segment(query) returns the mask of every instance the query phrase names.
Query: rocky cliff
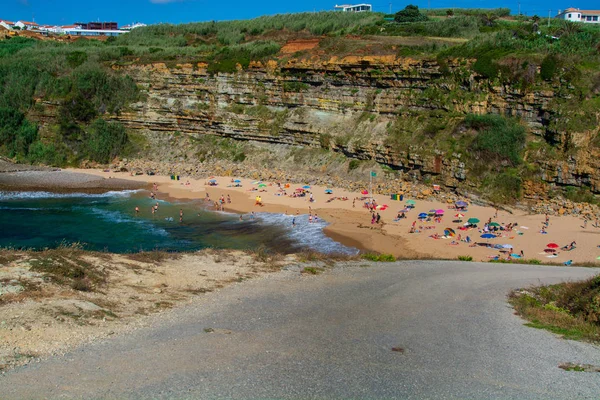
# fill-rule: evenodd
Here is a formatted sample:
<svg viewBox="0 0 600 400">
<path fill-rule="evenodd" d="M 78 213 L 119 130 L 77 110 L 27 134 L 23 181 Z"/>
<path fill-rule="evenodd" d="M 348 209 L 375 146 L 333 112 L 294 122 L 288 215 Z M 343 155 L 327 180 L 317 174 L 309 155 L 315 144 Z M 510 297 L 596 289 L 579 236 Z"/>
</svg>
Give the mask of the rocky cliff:
<svg viewBox="0 0 600 400">
<path fill-rule="evenodd" d="M 233 73 L 208 74 L 206 63 L 167 66 L 162 63 L 114 68 L 131 76 L 143 91 L 143 101 L 133 104 L 129 110 L 113 117 L 131 130 L 148 133 L 180 133 L 192 136 L 213 135 L 239 140 L 330 149 L 355 159 L 376 161 L 413 178 L 430 178 L 449 187 L 459 187 L 477 179 L 476 172 L 470 171 L 464 149 L 454 143 L 452 137 L 460 127 L 457 122 L 468 113 L 481 114 L 492 113 L 519 117 L 528 127 L 529 141 L 545 144 L 551 141 L 556 148 L 565 149 L 569 143 L 577 145 L 569 156 L 530 152 L 526 157 L 535 167 L 535 180 L 558 185 L 586 186 L 596 193 L 600 192 L 600 157 L 587 146 L 599 131 L 574 132 L 558 131 L 552 121 L 560 115 L 557 104 L 570 93 L 550 85 L 523 90 L 508 86 L 496 86 L 474 73 L 470 60 L 429 60 L 383 56 L 334 58 L 327 61 L 289 61 L 285 63 L 251 63 L 249 68 Z M 545 195 L 548 186 L 527 185 L 526 196 Z M 447 142 L 437 142 L 435 134 L 440 130 L 446 132 Z M 431 135 L 431 122 L 440 122 Z"/>
</svg>

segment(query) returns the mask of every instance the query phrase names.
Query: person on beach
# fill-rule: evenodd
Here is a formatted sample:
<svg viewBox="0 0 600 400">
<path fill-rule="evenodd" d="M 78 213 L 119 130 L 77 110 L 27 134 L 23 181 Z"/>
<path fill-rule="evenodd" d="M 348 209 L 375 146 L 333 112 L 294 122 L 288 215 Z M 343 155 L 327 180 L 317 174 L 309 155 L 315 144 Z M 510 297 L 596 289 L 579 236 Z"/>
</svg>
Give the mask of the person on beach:
<svg viewBox="0 0 600 400">
<path fill-rule="evenodd" d="M 231 199 L 229 193 L 227 196 L 227 203 L 230 204 L 231 204 Z"/>
<path fill-rule="evenodd" d="M 376 223 L 378 224 L 380 223 L 381 217 L 379 213 L 377 213 L 376 216 Z"/>
<path fill-rule="evenodd" d="M 242 221 L 243 221 L 243 216 L 241 213 L 239 216 L 239 220 Z"/>
<path fill-rule="evenodd" d="M 309 214 L 308 221 L 310 224 L 311 222 L 312 224 L 313 220 L 312 214 Z"/>
<path fill-rule="evenodd" d="M 183 211 L 184 210 L 180 209 L 179 214 L 180 218 L 180 222 L 184 221 L 183 220 Z"/>
<path fill-rule="evenodd" d="M 353 201 L 352 207 L 355 208 L 356 198 L 354 198 Z"/>
<path fill-rule="evenodd" d="M 155 213 L 155 208 L 153 205 L 151 209 L 152 215 L 156 214 Z"/>
<path fill-rule="evenodd" d="M 587 218 L 584 218 L 584 223 L 583 228 L 585 229 L 587 228 L 587 224 L 588 222 Z"/>
<path fill-rule="evenodd" d="M 314 217 L 314 221 L 315 223 L 318 222 L 318 217 L 316 213 L 315 213 Z"/>
</svg>

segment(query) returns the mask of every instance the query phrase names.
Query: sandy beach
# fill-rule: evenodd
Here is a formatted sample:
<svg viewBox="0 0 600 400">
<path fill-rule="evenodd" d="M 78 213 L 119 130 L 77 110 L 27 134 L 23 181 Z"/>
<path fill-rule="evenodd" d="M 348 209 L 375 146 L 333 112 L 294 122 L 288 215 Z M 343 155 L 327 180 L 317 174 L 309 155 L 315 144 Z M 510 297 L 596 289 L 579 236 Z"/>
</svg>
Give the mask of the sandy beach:
<svg viewBox="0 0 600 400">
<path fill-rule="evenodd" d="M 158 187 L 159 197 L 178 199 L 206 199 L 207 195 L 214 202 L 222 196 L 231 198 L 231 204 L 225 203 L 225 211 L 247 214 L 253 212 L 285 213 L 305 219 L 311 213 L 328 222 L 325 233 L 336 241 L 363 250 L 391 254 L 403 258 L 430 258 L 455 259 L 461 256 L 470 256 L 477 261 L 487 261 L 495 257 L 506 259 L 512 254 L 523 254 L 525 259 L 537 259 L 545 263 L 593 263 L 600 264 L 597 259 L 600 255 L 600 227 L 595 226 L 595 220 L 584 223 L 583 219 L 571 216 L 551 216 L 545 233 L 541 233 L 546 217 L 542 215 L 532 215 L 519 210 L 505 211 L 470 204 L 465 211 L 456 211 L 453 199 L 446 202 L 414 199 L 416 205 L 405 214 L 407 218 L 394 221 L 401 209 L 405 209 L 406 203 L 410 198 L 405 197 L 402 201 L 392 200 L 388 194 L 372 194 L 378 205 L 388 205 L 386 209 L 375 210 L 381 217 L 380 224 L 371 222 L 371 213 L 360 199 L 371 196 L 339 189 L 314 186 L 309 189 L 314 201 L 310 203 L 308 194 L 304 197 L 289 197 L 303 185 L 291 184 L 286 190 L 287 195 L 283 195 L 276 183 L 263 181 L 261 189 L 253 180 L 233 177 L 207 177 L 203 181 L 183 177 L 178 181 L 166 176 L 131 175 L 127 173 L 107 172 L 95 170 L 68 169 L 70 172 L 89 174 L 105 178 L 133 181 L 144 185 L 156 183 Z M 484 224 L 491 219 L 503 227 L 513 223 L 513 230 L 499 230 L 494 238 L 482 238 Z M 420 220 L 416 217 L 431 210 L 444 210 L 440 222 Z M 478 228 L 464 229 L 464 225 L 469 218 L 479 218 Z M 451 237 L 444 235 L 446 228 L 454 229 L 455 235 Z M 473 243 L 482 243 L 490 246 L 503 245 L 503 249 L 481 246 Z M 262 197 L 263 206 L 255 205 L 257 195 Z M 572 250 L 561 249 L 574 242 L 576 246 Z M 553 254 L 549 252 L 548 244 L 556 244 Z M 214 179 L 217 186 L 208 186 L 208 179 Z M 416 233 L 409 233 L 414 222 Z M 465 215 L 461 218 L 454 216 L 459 212 Z M 331 189 L 333 194 L 325 194 L 326 189 Z M 287 183 L 280 182 L 282 189 Z M 468 235 L 470 243 L 465 242 Z"/>
</svg>

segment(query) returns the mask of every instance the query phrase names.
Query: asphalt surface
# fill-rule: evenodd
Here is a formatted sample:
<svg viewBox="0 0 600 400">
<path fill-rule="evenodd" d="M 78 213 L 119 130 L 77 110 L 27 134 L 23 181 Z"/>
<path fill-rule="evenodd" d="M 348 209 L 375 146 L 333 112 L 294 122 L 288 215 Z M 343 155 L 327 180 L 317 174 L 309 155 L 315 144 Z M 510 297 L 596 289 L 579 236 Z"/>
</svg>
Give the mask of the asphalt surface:
<svg viewBox="0 0 600 400">
<path fill-rule="evenodd" d="M 0 399 L 66 398 L 234 398 L 329 399 L 334 398 L 473 399 L 598 399 L 600 395 L 600 374 L 564 371 L 557 366 L 564 362 L 600 365 L 600 347 L 562 339 L 548 332 L 526 327 L 505 300 L 509 289 L 593 276 L 600 272 L 593 269 L 424 261 L 337 268 L 319 276 L 300 276 L 297 271 L 287 271 L 233 286 L 206 296 L 197 302 L 157 318 L 150 327 L 15 370 L 0 378 Z M 404 351 L 391 351 L 396 346 Z"/>
</svg>

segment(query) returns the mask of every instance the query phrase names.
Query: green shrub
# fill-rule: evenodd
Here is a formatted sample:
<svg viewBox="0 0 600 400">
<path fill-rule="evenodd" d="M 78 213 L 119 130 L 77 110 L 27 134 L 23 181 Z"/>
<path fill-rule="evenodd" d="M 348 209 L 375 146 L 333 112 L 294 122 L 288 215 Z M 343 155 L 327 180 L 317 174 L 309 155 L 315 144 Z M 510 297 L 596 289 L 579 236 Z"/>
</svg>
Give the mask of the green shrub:
<svg viewBox="0 0 600 400">
<path fill-rule="evenodd" d="M 348 167 L 348 171 L 351 171 L 357 169 L 360 165 L 361 161 L 359 160 L 353 159 L 351 160 L 350 161 Z"/>
<path fill-rule="evenodd" d="M 308 90 L 309 86 L 308 84 L 302 82 L 294 81 L 287 81 L 283 83 L 283 91 L 286 92 L 302 92 Z"/>
<path fill-rule="evenodd" d="M 554 77 L 557 71 L 558 67 L 558 58 L 552 54 L 548 54 L 544 59 L 541 64 L 540 74 L 541 78 L 547 81 L 551 81 Z"/>
<path fill-rule="evenodd" d="M 0 148 L 4 148 L 4 153 L 10 157 L 18 156 L 23 158 L 28 155 L 30 145 L 38 139 L 38 128 L 27 120 L 22 112 L 11 108 L 0 108 Z"/>
<path fill-rule="evenodd" d="M 485 78 L 489 79 L 493 79 L 498 76 L 499 68 L 498 64 L 494 62 L 490 55 L 485 54 L 479 57 L 473 65 L 473 70 Z"/>
<path fill-rule="evenodd" d="M 458 260 L 462 261 L 471 262 L 473 259 L 473 257 L 471 256 L 458 256 Z"/>
<path fill-rule="evenodd" d="M 408 4 L 403 10 L 396 13 L 394 19 L 398 23 L 407 23 L 425 21 L 429 20 L 427 16 L 419 12 L 418 6 Z"/>
<path fill-rule="evenodd" d="M 89 131 L 86 135 L 86 148 L 88 157 L 94 161 L 105 164 L 109 162 L 121 152 L 127 143 L 128 138 L 124 128 L 120 123 L 115 123 L 107 122 L 102 119 L 97 119 L 90 127 Z"/>
<path fill-rule="evenodd" d="M 522 154 L 524 149 L 526 137 L 525 129 L 516 121 L 502 116 L 493 114 L 483 115 L 477 115 L 469 114 L 465 119 L 465 125 L 469 128 L 479 131 L 472 145 L 473 150 L 483 152 L 494 157 L 509 161 L 514 166 L 518 165 L 522 163 Z"/>
</svg>

